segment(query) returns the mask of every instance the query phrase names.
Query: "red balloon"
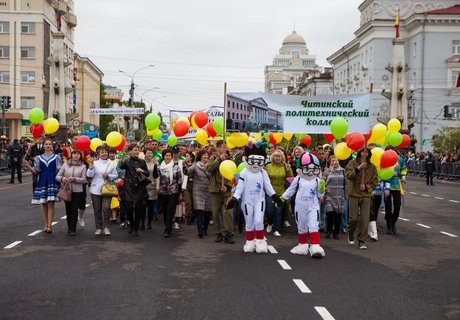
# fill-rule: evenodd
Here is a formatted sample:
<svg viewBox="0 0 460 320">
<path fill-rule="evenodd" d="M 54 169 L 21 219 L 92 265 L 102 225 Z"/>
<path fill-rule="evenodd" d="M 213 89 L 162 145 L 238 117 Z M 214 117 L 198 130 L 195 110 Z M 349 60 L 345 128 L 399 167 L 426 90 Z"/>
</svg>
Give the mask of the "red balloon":
<svg viewBox="0 0 460 320">
<path fill-rule="evenodd" d="M 333 134 L 323 134 L 323 135 L 325 139 L 328 143 L 331 143 L 335 138 Z"/>
<path fill-rule="evenodd" d="M 362 149 L 365 145 L 366 141 L 364 135 L 360 133 L 352 133 L 348 138 L 347 142 L 347 146 L 351 149 L 356 151 Z"/>
<path fill-rule="evenodd" d="M 300 140 L 301 144 L 302 144 L 308 147 L 311 145 L 311 138 L 308 134 L 306 135 Z"/>
<path fill-rule="evenodd" d="M 207 132 L 209 137 L 215 137 L 217 134 L 213 127 L 212 123 L 208 123 L 205 127 L 203 127 Z"/>
<path fill-rule="evenodd" d="M 194 118 L 195 123 L 199 128 L 203 128 L 208 122 L 208 117 L 206 113 L 201 111 L 202 112 L 199 112 L 195 113 Z"/>
<path fill-rule="evenodd" d="M 42 124 L 40 123 L 38 124 L 30 124 L 29 128 L 31 133 L 33 137 L 37 139 L 37 138 L 41 137 L 44 131 L 44 128 Z"/>
<path fill-rule="evenodd" d="M 402 134 L 403 140 L 400 145 L 399 145 L 396 147 L 400 149 L 408 147 L 410 145 L 411 141 L 411 140 L 410 136 L 406 134 Z"/>
<path fill-rule="evenodd" d="M 382 155 L 380 163 L 380 167 L 383 168 L 388 168 L 393 166 L 397 163 L 398 159 L 398 154 L 393 150 L 386 150 Z"/>
<path fill-rule="evenodd" d="M 371 138 L 372 134 L 372 129 L 370 129 L 368 134 L 364 134 L 364 135 L 366 142 Z"/>
<path fill-rule="evenodd" d="M 79 150 L 84 152 L 90 148 L 91 141 L 89 137 L 87 136 L 79 136 L 75 144 L 75 147 Z"/>
<path fill-rule="evenodd" d="M 348 139 L 349 139 L 351 134 L 349 133 L 347 133 L 342 139 L 346 142 L 348 143 Z"/>
<path fill-rule="evenodd" d="M 176 137 L 180 137 L 185 136 L 188 132 L 189 128 L 188 124 L 184 121 L 177 121 L 174 126 L 173 130 Z"/>
<path fill-rule="evenodd" d="M 269 133 L 269 140 L 271 144 L 276 145 L 277 143 L 276 139 L 274 138 L 273 133 Z"/>
<path fill-rule="evenodd" d="M 122 139 L 121 143 L 117 146 L 114 148 L 118 151 L 122 151 L 126 144 L 126 139 L 122 134 Z"/>
<path fill-rule="evenodd" d="M 192 118 L 197 112 L 198 111 L 194 111 L 190 113 L 192 114 L 189 115 L 189 121 L 191 124 Z"/>
</svg>

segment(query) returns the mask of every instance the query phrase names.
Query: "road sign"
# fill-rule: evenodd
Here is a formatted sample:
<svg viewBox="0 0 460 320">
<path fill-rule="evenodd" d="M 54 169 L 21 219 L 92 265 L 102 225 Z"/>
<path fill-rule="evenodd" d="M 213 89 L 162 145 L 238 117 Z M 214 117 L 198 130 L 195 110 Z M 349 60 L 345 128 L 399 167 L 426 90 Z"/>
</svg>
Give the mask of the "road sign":
<svg viewBox="0 0 460 320">
<path fill-rule="evenodd" d="M 127 139 L 130 140 L 134 140 L 135 138 L 134 132 L 128 132 L 127 135 Z"/>
<path fill-rule="evenodd" d="M 123 115 L 140 114 L 144 114 L 145 112 L 144 108 L 93 108 L 95 109 L 90 109 L 90 114 L 111 115 L 116 114 Z"/>
</svg>

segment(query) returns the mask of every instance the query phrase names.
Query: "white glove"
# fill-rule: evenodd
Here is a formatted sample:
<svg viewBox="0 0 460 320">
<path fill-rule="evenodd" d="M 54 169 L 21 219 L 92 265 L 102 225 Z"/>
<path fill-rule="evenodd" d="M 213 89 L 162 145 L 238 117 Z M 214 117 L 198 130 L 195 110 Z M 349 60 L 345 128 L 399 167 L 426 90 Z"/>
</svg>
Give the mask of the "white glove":
<svg viewBox="0 0 460 320">
<path fill-rule="evenodd" d="M 405 175 L 401 177 L 401 181 L 404 183 L 406 183 L 406 176 Z"/>
</svg>

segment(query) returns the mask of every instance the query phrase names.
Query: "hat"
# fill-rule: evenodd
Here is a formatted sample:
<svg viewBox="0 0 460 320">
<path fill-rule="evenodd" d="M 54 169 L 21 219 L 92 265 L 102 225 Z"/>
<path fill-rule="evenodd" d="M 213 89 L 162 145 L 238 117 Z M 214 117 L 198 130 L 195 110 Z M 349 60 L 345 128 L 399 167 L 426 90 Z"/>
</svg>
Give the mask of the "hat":
<svg viewBox="0 0 460 320">
<path fill-rule="evenodd" d="M 171 150 L 172 152 L 173 153 L 179 153 L 180 150 L 179 147 L 175 146 L 174 147 L 173 146 Z"/>
<path fill-rule="evenodd" d="M 6 139 L 8 138 L 4 135 L 3 134 L 0 138 L 1 139 Z"/>
<path fill-rule="evenodd" d="M 312 164 L 315 166 L 320 167 L 320 164 L 318 158 L 314 155 L 308 152 L 304 152 L 300 158 L 300 166 L 303 167 Z"/>
</svg>

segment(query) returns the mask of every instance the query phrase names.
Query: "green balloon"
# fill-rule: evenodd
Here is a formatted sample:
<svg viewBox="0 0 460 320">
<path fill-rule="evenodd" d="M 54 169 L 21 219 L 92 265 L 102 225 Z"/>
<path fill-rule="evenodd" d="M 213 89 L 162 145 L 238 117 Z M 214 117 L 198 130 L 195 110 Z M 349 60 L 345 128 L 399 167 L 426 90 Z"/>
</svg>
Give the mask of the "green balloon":
<svg viewBox="0 0 460 320">
<path fill-rule="evenodd" d="M 213 127 L 217 134 L 222 135 L 224 131 L 224 118 L 221 116 L 214 118 L 213 122 Z"/>
<path fill-rule="evenodd" d="M 158 128 L 160 124 L 161 120 L 159 115 L 150 113 L 150 114 L 147 115 L 145 119 L 145 125 L 148 130 L 153 130 Z"/>
<path fill-rule="evenodd" d="M 263 136 L 265 141 L 269 141 L 269 133 L 263 133 Z"/>
<path fill-rule="evenodd" d="M 37 124 L 41 123 L 44 118 L 44 113 L 42 109 L 38 108 L 34 108 L 30 110 L 29 115 L 29 119 L 32 124 Z"/>
<path fill-rule="evenodd" d="M 337 117 L 332 120 L 330 127 L 331 132 L 337 140 L 339 140 L 343 138 L 347 132 L 349 127 L 348 124 L 347 120 L 341 117 Z"/>
<path fill-rule="evenodd" d="M 246 166 L 246 162 L 242 162 L 238 165 L 236 173 L 239 174 L 241 173 Z"/>
<path fill-rule="evenodd" d="M 169 136 L 167 140 L 168 144 L 168 146 L 172 147 L 176 145 L 177 143 L 177 138 L 176 136 L 172 134 L 172 135 Z"/>
<path fill-rule="evenodd" d="M 163 134 L 161 130 L 157 130 L 152 136 L 152 139 L 157 140 L 157 141 L 160 140 Z"/>
<path fill-rule="evenodd" d="M 300 133 L 296 133 L 298 134 L 295 134 L 296 139 L 300 141 L 304 136 L 306 134 Z"/>
<path fill-rule="evenodd" d="M 395 133 L 391 133 L 388 141 L 391 146 L 395 147 L 399 146 L 402 142 L 403 141 L 403 137 L 401 133 L 397 132 Z"/>
<path fill-rule="evenodd" d="M 394 168 L 393 167 L 389 167 L 389 168 L 378 169 L 378 175 L 381 180 L 388 180 L 393 177 L 394 172 Z"/>
</svg>

